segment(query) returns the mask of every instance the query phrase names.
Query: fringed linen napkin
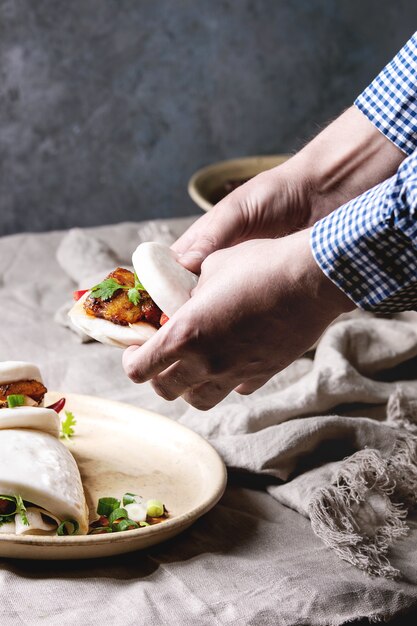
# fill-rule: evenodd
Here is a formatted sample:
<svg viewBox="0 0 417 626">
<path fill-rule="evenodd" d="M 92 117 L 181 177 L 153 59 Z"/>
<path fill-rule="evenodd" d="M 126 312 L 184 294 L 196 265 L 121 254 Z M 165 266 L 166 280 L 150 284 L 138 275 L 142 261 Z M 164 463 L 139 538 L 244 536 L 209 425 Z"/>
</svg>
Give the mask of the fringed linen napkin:
<svg viewBox="0 0 417 626">
<path fill-rule="evenodd" d="M 185 409 L 180 421 L 209 439 L 223 457 L 229 468 L 271 476 L 278 480 L 267 488 L 271 496 L 310 519 L 313 531 L 332 550 L 345 560 L 372 576 L 401 578 L 401 568 L 391 565 L 390 555 L 395 553 L 397 543 L 407 532 L 407 514 L 417 503 L 417 369 L 413 360 L 417 355 L 417 326 L 415 313 L 400 315 L 391 320 L 357 312 L 352 318 L 334 323 L 321 337 L 313 360 L 303 358 L 273 378 L 265 387 L 249 397 L 232 394 L 210 412 L 202 413 L 190 407 Z M 64 238 L 58 250 L 58 262 L 80 289 L 90 287 L 119 263 L 119 257 L 110 246 L 96 240 L 83 231 L 73 230 Z M 137 241 L 158 239 L 158 225 L 147 224 Z M 180 234 L 166 229 L 159 236 L 169 244 Z M 62 323 L 70 304 L 57 313 L 56 319 Z"/>
</svg>

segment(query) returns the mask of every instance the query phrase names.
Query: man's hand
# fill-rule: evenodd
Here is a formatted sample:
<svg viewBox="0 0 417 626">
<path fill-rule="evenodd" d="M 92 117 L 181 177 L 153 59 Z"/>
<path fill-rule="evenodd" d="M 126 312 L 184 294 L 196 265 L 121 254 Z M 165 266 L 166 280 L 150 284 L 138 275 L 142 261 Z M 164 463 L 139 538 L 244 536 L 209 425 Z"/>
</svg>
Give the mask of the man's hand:
<svg viewBox="0 0 417 626">
<path fill-rule="evenodd" d="M 234 389 L 241 393 L 250 393 L 260 387 L 273 375 L 284 368 L 309 348 L 333 319 L 343 312 L 354 308 L 354 304 L 332 283 L 324 275 L 313 259 L 309 244 L 310 229 L 279 239 L 252 240 L 212 254 L 202 263 L 200 280 L 190 300 L 143 346 L 127 348 L 123 360 L 126 373 L 137 383 L 151 379 L 157 393 L 170 401 L 180 396 L 197 408 L 205 410 L 214 406 Z"/>
<path fill-rule="evenodd" d="M 298 169 L 292 158 L 290 161 L 256 176 L 229 194 L 209 211 L 195 222 L 191 226 L 171 247 L 180 255 L 180 262 L 193 272 L 199 273 L 203 260 L 213 252 L 251 239 L 272 238 L 294 232 L 306 226 L 310 218 L 311 210 L 311 197 L 309 180 Z"/>
<path fill-rule="evenodd" d="M 257 176 L 232 192 L 205 215 L 196 221 L 172 247 L 176 252 L 181 254 L 180 262 L 190 270 L 199 273 L 202 261 L 212 252 L 251 239 L 280 237 L 311 225 L 344 203 L 387 178 L 395 172 L 405 155 L 388 139 L 355 107 L 351 107 L 284 164 Z"/>
</svg>

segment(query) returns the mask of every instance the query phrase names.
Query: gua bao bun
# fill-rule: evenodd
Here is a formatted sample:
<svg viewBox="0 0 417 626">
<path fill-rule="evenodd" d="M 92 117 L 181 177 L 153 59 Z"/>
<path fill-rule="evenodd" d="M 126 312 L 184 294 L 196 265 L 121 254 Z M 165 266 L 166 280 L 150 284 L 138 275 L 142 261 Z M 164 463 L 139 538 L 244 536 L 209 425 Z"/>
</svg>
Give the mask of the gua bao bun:
<svg viewBox="0 0 417 626">
<path fill-rule="evenodd" d="M 2 407 L 0 411 L 0 430 L 19 428 L 25 428 L 43 431 L 58 437 L 60 425 L 59 415 L 52 409 L 43 407 L 43 397 L 47 390 L 43 383 L 39 368 L 31 363 L 20 361 L 1 361 L 0 366 L 0 400 Z M 8 408 L 7 397 L 14 394 L 22 395 L 26 405 Z"/>
<path fill-rule="evenodd" d="M 178 263 L 176 255 L 168 246 L 154 242 L 147 242 L 139 245 L 133 254 L 132 259 L 133 266 L 137 276 L 143 287 L 147 292 L 146 296 L 160 310 L 159 315 L 163 313 L 170 317 L 190 298 L 192 289 L 196 286 L 198 278 Z M 69 312 L 72 323 L 88 335 L 100 342 L 124 348 L 130 345 L 141 345 L 151 337 L 159 328 L 159 316 L 155 324 L 140 320 L 133 323 L 103 319 L 101 313 L 97 317 L 93 310 L 95 305 L 90 306 L 90 301 L 94 301 L 98 298 L 92 294 L 90 289 L 75 304 Z M 127 287 L 121 284 L 119 293 L 126 293 Z M 105 301 L 111 302 L 113 295 Z M 127 295 L 122 297 L 127 301 Z M 120 272 L 127 271 L 120 268 Z"/>
<path fill-rule="evenodd" d="M 0 385 L 23 380 L 35 380 L 41 382 L 43 382 L 39 368 L 34 364 L 28 362 L 18 361 L 0 361 Z"/>
<path fill-rule="evenodd" d="M 25 501 L 33 504 L 27 506 L 27 512 L 32 514 L 26 527 L 20 528 L 14 522 L 0 525 L 0 532 L 15 534 L 56 534 L 57 525 L 66 520 L 75 520 L 79 526 L 79 534 L 86 534 L 88 530 L 88 510 L 78 467 L 72 454 L 57 437 L 43 431 L 21 428 L 0 430 L 0 444 L 2 452 L 0 459 L 0 496 L 19 496 Z M 56 523 L 43 526 L 40 511 Z M 33 408 L 32 411 L 39 411 L 43 409 Z M 20 411 L 16 408 L 10 411 Z"/>
<path fill-rule="evenodd" d="M 86 334 L 99 342 L 119 347 L 124 348 L 130 345 L 141 345 L 155 333 L 157 329 L 147 322 L 139 322 L 125 326 L 119 325 L 107 320 L 103 319 L 87 314 L 84 308 L 85 303 L 91 292 L 86 292 L 74 305 L 69 313 L 72 323 L 80 329 Z"/>
<path fill-rule="evenodd" d="M 165 245 L 154 242 L 146 242 L 139 245 L 132 256 L 132 262 L 139 279 L 151 297 L 157 305 L 169 318 L 191 297 L 191 293 L 198 281 L 198 277 L 178 263 L 177 256 L 173 250 Z"/>
<path fill-rule="evenodd" d="M 39 430 L 50 434 L 56 437 L 59 437 L 60 425 L 60 420 L 58 415 L 55 410 L 49 408 L 26 406 L 20 406 L 12 408 L 4 408 L 0 410 L 0 430 L 20 428 Z"/>
<path fill-rule="evenodd" d="M 0 534 L 21 535 L 29 534 L 56 535 L 60 524 L 69 521 L 77 532 L 84 534 L 88 532 L 88 511 L 80 475 L 76 462 L 71 453 L 60 440 L 60 419 L 55 409 L 59 402 L 48 408 L 40 405 L 47 390 L 43 384 L 40 372 L 35 364 L 17 361 L 2 361 L 0 367 Z"/>
<path fill-rule="evenodd" d="M 20 361 L 2 361 L 0 364 L 0 408 L 7 407 L 7 396 L 15 394 L 23 395 L 27 406 L 43 406 L 43 399 L 47 390 L 43 383 L 42 377 L 39 368 L 35 365 L 31 363 Z"/>
</svg>

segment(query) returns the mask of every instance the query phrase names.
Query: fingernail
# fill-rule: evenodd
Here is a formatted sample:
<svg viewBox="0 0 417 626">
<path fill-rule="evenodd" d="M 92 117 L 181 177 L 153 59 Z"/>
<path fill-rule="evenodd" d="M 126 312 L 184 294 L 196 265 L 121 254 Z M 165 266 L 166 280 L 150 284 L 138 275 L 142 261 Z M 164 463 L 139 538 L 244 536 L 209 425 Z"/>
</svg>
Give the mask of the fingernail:
<svg viewBox="0 0 417 626">
<path fill-rule="evenodd" d="M 203 259 L 203 253 L 200 251 L 195 250 L 191 250 L 186 252 L 181 255 L 181 260 L 199 260 Z"/>
</svg>

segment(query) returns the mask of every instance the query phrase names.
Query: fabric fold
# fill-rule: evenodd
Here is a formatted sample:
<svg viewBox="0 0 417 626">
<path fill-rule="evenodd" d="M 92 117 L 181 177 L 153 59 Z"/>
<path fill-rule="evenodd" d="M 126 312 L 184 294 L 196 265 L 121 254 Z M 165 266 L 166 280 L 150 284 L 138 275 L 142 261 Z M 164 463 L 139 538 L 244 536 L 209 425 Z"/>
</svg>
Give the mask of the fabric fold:
<svg viewBox="0 0 417 626">
<path fill-rule="evenodd" d="M 407 534 L 407 514 L 415 505 L 417 478 L 416 439 L 417 433 L 416 408 L 417 386 L 417 315 L 413 313 L 398 314 L 389 319 L 358 311 L 335 321 L 320 338 L 313 358 L 302 358 L 274 377 L 262 389 L 247 398 L 233 393 L 215 408 L 203 414 L 185 404 L 179 421 L 207 438 L 220 453 L 230 469 L 268 476 L 279 482 L 267 486 L 268 493 L 281 503 L 310 519 L 314 533 L 341 558 L 370 575 L 396 579 L 401 576 L 401 567 L 391 565 L 390 555 L 399 540 Z M 118 263 L 118 255 L 126 258 L 126 252 L 97 239 L 88 233 L 75 229 L 66 235 L 59 246 L 57 256 L 60 265 L 81 289 L 90 286 Z M 167 244 L 181 233 L 167 223 L 162 230 L 159 223 L 149 222 L 139 226 L 138 239 L 161 239 Z M 416 372 L 408 371 L 407 364 L 413 364 Z M 74 249 L 78 259 L 73 260 Z"/>
</svg>

